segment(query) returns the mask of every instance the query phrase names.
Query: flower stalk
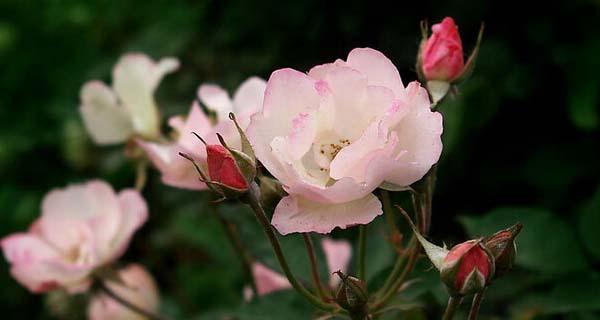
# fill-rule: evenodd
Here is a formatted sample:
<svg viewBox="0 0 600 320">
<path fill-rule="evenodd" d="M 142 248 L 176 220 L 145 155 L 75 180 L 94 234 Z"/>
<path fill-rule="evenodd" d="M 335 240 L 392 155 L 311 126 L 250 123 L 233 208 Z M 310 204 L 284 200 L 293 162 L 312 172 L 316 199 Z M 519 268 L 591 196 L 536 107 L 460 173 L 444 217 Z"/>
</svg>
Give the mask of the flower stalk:
<svg viewBox="0 0 600 320">
<path fill-rule="evenodd" d="M 314 248 L 312 239 L 308 233 L 302 233 L 302 237 L 304 241 L 310 261 L 311 273 L 313 281 L 313 284 L 317 291 L 321 299 L 326 302 L 328 298 L 328 296 L 325 292 L 324 288 L 322 284 L 318 269 L 316 256 Z"/>
<path fill-rule="evenodd" d="M 367 225 L 360 225 L 359 228 L 358 251 L 358 278 L 364 280 L 366 272 L 366 252 L 367 230 Z"/>
<path fill-rule="evenodd" d="M 483 290 L 478 293 L 474 295 L 470 311 L 468 318 L 470 320 L 477 320 L 481 303 L 485 292 L 485 287 Z"/>
<path fill-rule="evenodd" d="M 450 296 L 449 300 L 448 301 L 447 306 L 443 315 L 442 320 L 452 320 L 456 311 L 462 300 L 462 297 L 456 297 Z"/>
<path fill-rule="evenodd" d="M 293 288 L 307 300 L 315 306 L 325 311 L 335 312 L 336 308 L 333 304 L 326 303 L 306 289 L 296 278 L 293 274 L 284 255 L 280 244 L 260 203 L 260 193 L 258 185 L 253 181 L 243 199 L 251 207 L 258 221 L 268 238 L 283 271 Z"/>
</svg>

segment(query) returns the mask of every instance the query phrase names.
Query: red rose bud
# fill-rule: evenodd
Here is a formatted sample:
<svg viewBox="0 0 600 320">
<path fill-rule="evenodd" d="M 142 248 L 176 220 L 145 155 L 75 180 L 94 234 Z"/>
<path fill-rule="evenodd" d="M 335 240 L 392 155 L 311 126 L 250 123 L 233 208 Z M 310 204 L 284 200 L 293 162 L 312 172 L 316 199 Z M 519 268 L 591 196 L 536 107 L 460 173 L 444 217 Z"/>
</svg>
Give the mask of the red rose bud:
<svg viewBox="0 0 600 320">
<path fill-rule="evenodd" d="M 494 261 L 493 257 L 481 243 L 481 240 L 469 240 L 453 247 L 444 258 L 440 271 L 441 278 L 453 296 L 460 296 L 480 292 L 489 282 L 493 276 L 495 269 Z"/>
<path fill-rule="evenodd" d="M 423 45 L 421 50 L 422 70 L 424 76 L 426 80 L 437 80 L 451 82 L 457 78 L 462 73 L 464 66 L 463 50 L 458 28 L 452 18 L 446 17 L 442 22 L 432 26 L 432 34 Z"/>
<path fill-rule="evenodd" d="M 496 278 L 505 274 L 511 270 L 514 264 L 517 250 L 515 240 L 516 237 L 522 229 L 522 224 L 518 223 L 517 224 L 508 229 L 502 230 L 489 237 L 484 240 L 484 245 L 492 254 L 495 260 L 495 276 Z"/>
<path fill-rule="evenodd" d="M 228 187 L 241 190 L 244 190 L 248 188 L 248 184 L 241 172 L 234 158 L 226 148 L 220 145 L 206 145 L 207 158 L 208 172 L 211 182 L 216 182 Z"/>
<path fill-rule="evenodd" d="M 442 22 L 432 26 L 432 34 L 429 38 L 426 24 L 422 23 L 422 39 L 417 59 L 417 70 L 421 81 L 425 83 L 435 105 L 446 96 L 449 91 L 451 84 L 460 82 L 467 78 L 473 70 L 479 47 L 483 33 L 483 23 L 479 33 L 476 44 L 468 59 L 465 64 L 463 53 L 463 48 L 458 28 L 451 17 L 445 17 Z"/>
</svg>

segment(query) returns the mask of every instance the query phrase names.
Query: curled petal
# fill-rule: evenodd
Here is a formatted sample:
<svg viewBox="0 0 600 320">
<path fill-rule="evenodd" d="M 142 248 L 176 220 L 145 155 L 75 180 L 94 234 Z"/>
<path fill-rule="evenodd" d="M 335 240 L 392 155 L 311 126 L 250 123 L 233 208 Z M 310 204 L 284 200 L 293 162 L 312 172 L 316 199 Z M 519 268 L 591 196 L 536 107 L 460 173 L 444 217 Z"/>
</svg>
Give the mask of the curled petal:
<svg viewBox="0 0 600 320">
<path fill-rule="evenodd" d="M 370 194 L 362 198 L 347 202 L 336 204 L 329 204 L 316 202 L 303 199 L 292 195 L 284 197 L 277 206 L 271 222 L 274 227 L 283 235 L 296 232 L 307 232 L 330 233 L 334 228 L 338 227 L 344 229 L 354 225 L 370 223 L 374 218 L 382 213 L 380 201 L 374 195 Z"/>
</svg>

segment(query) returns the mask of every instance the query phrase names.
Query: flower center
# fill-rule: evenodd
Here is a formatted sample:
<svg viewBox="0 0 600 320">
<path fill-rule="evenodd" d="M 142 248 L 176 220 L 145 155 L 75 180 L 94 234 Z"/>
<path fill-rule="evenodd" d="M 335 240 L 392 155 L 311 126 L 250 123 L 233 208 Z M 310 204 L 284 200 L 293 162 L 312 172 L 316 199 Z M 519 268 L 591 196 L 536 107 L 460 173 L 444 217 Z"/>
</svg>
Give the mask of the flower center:
<svg viewBox="0 0 600 320">
<path fill-rule="evenodd" d="M 331 162 L 342 149 L 351 144 L 350 140 L 342 137 L 338 136 L 334 133 L 330 131 L 322 134 L 318 137 L 313 145 L 313 156 L 316 163 L 321 169 L 321 171 L 328 171 Z"/>
</svg>

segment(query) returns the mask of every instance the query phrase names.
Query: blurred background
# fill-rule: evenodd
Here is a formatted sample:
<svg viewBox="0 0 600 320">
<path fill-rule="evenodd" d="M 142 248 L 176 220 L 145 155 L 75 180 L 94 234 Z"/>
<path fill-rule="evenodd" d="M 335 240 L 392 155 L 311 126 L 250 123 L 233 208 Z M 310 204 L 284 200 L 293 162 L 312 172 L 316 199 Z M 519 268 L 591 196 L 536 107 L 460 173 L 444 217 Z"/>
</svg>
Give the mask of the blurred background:
<svg viewBox="0 0 600 320">
<path fill-rule="evenodd" d="M 80 86 L 89 79 L 109 81 L 112 67 L 123 52 L 142 51 L 157 59 L 170 54 L 182 60 L 180 71 L 165 78 L 156 94 L 164 116 L 186 113 L 201 81 L 216 82 L 231 90 L 251 74 L 267 78 L 271 71 L 285 66 L 307 71 L 311 66 L 345 57 L 352 48 L 368 46 L 382 51 L 398 66 L 405 84 L 416 78 L 414 64 L 420 38 L 419 21 L 427 18 L 432 24 L 452 15 L 458 23 L 466 53 L 471 52 L 481 21 L 486 21 L 484 39 L 473 77 L 460 87 L 460 93 L 441 107 L 445 117 L 444 148 L 434 203 L 432 239 L 452 245 L 471 236 L 486 235 L 520 220 L 525 226 L 519 240 L 518 266 L 511 275 L 493 284 L 483 305 L 481 319 L 600 319 L 600 2 L 579 0 L 547 2 L 529 10 L 523 1 L 475 1 L 455 0 L 388 5 L 355 1 L 297 1 L 287 5 L 277 1 L 78 1 L 70 0 L 20 1 L 0 0 L 0 236 L 26 228 L 39 213 L 40 199 L 52 188 L 97 177 L 111 181 L 117 190 L 134 184 L 133 164 L 123 157 L 122 147 L 102 148 L 93 145 L 84 130 L 77 110 Z M 162 312 L 181 319 L 310 319 L 313 308 L 290 292 L 281 292 L 246 305 L 242 301 L 243 276 L 234 254 L 209 206 L 207 195 L 162 186 L 154 170 L 144 193 L 152 211 L 150 221 L 137 235 L 123 261 L 140 261 L 153 273 L 163 293 Z M 60 297 L 47 298 L 30 294 L 9 276 L 7 263 L 0 262 L 0 313 L 4 319 L 82 319 L 84 311 L 57 306 Z M 397 299 L 437 306 L 401 311 L 409 319 L 437 318 L 447 295 L 425 262 L 414 275 L 422 279 Z M 257 258 L 276 269 L 274 258 L 254 220 L 242 207 L 230 203 L 221 210 L 239 225 L 242 235 Z M 376 232 L 369 242 L 369 284 L 380 282 L 392 264 L 386 239 Z M 298 237 L 284 237 L 284 246 L 297 274 L 303 274 L 309 281 L 306 254 Z M 333 232 L 333 236 L 355 239 L 355 230 Z"/>
</svg>

